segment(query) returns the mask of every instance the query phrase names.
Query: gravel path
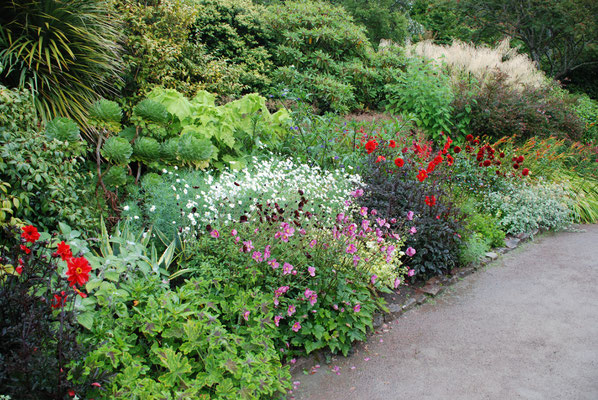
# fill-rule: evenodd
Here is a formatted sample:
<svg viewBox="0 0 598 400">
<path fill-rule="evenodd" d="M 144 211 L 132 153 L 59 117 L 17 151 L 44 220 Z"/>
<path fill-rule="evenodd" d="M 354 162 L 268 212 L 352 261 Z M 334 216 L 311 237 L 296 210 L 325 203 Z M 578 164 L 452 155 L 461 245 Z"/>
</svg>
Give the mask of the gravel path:
<svg viewBox="0 0 598 400">
<path fill-rule="evenodd" d="M 298 370 L 293 379 L 300 382 L 293 394 L 297 400 L 488 399 L 533 399 L 598 400 L 598 225 L 581 226 L 581 232 L 566 232 L 541 236 L 502 257 L 485 268 L 455 284 L 437 298 L 404 314 L 371 337 L 367 343 L 358 345 L 354 354 L 348 358 L 338 357 L 329 365 L 322 364 L 317 373 L 306 375 Z"/>
</svg>

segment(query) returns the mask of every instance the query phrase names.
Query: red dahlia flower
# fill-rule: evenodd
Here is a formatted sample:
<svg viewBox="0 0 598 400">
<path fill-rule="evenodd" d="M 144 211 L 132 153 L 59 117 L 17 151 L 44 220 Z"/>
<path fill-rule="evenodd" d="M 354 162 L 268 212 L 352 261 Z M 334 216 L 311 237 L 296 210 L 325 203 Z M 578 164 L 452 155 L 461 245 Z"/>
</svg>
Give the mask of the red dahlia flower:
<svg viewBox="0 0 598 400">
<path fill-rule="evenodd" d="M 455 145 L 454 149 L 453 149 L 455 154 L 456 154 L 460 153 L 462 149 L 460 148 L 462 147 L 456 146 Z"/>
<path fill-rule="evenodd" d="M 370 140 L 365 144 L 365 148 L 368 154 L 370 154 L 377 148 L 378 144 L 375 140 Z"/>
<path fill-rule="evenodd" d="M 428 175 L 427 171 L 422 169 L 423 170 L 420 170 L 417 176 L 417 179 L 421 182 L 423 182 L 428 176 Z"/>
<path fill-rule="evenodd" d="M 71 258 L 67 260 L 68 269 L 66 274 L 69 282 L 72 287 L 76 285 L 84 285 L 89 279 L 89 272 L 91 271 L 91 267 L 88 261 L 83 256 L 78 258 Z"/>
<path fill-rule="evenodd" d="M 432 196 L 426 196 L 425 201 L 426 204 L 431 207 L 435 205 L 436 203 L 436 199 L 434 195 Z"/>
<path fill-rule="evenodd" d="M 73 257 L 73 255 L 69 245 L 63 241 L 57 245 L 57 250 L 54 254 L 57 256 L 60 256 L 63 261 L 65 261 Z"/>
<path fill-rule="evenodd" d="M 404 160 L 401 158 L 396 158 L 394 161 L 395 165 L 400 168 L 403 167 L 404 163 Z"/>
<path fill-rule="evenodd" d="M 396 142 L 394 140 L 390 140 L 389 143 L 389 147 L 391 148 L 395 148 L 396 146 Z"/>
<path fill-rule="evenodd" d="M 40 238 L 40 234 L 38 233 L 37 228 L 31 225 L 28 226 L 22 227 L 23 232 L 21 235 L 22 239 L 23 238 L 28 242 L 34 243 L 36 241 Z"/>
<path fill-rule="evenodd" d="M 523 163 L 524 159 L 524 157 L 523 156 L 519 156 L 517 159 L 517 162 L 520 163 L 518 164 Z"/>
<path fill-rule="evenodd" d="M 483 163 L 484 167 L 487 167 L 491 165 L 491 161 L 489 160 L 485 160 Z"/>
<path fill-rule="evenodd" d="M 518 169 L 519 168 L 519 164 L 515 163 L 514 162 L 513 167 L 514 169 Z"/>
<path fill-rule="evenodd" d="M 469 134 L 466 136 L 466 140 L 469 142 L 473 140 L 473 135 Z"/>
<path fill-rule="evenodd" d="M 528 168 L 524 168 L 522 171 L 522 175 L 525 176 L 529 175 L 529 171 L 530 172 Z"/>
</svg>

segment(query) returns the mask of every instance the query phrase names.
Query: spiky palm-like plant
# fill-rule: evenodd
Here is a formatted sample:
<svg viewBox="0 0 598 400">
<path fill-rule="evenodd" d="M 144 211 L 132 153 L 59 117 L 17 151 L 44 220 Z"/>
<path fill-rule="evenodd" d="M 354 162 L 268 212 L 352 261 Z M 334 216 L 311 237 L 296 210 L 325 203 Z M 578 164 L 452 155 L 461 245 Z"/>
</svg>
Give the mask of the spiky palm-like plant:
<svg viewBox="0 0 598 400">
<path fill-rule="evenodd" d="M 41 118 L 47 121 L 57 115 L 70 117 L 85 125 L 88 106 L 103 93 L 110 92 L 119 79 L 120 47 L 117 21 L 109 14 L 107 3 L 101 0 L 5 0 L 0 3 L 0 83 L 10 87 L 30 87 L 34 90 L 36 106 Z"/>
</svg>

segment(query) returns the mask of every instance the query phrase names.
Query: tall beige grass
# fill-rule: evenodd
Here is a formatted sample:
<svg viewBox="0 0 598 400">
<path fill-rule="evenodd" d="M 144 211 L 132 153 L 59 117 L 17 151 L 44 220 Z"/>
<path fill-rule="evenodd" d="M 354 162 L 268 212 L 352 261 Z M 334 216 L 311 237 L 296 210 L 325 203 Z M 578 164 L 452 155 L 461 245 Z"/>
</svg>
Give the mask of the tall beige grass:
<svg viewBox="0 0 598 400">
<path fill-rule="evenodd" d="M 410 53 L 432 60 L 440 64 L 445 63 L 455 78 L 460 74 L 465 73 L 470 74 L 481 82 L 486 82 L 496 71 L 506 74 L 508 83 L 514 87 L 521 87 L 532 86 L 537 87 L 547 85 L 549 81 L 528 56 L 517 52 L 517 49 L 510 48 L 509 39 L 504 39 L 495 48 L 482 45 L 478 46 L 458 41 L 454 41 L 452 45 L 437 45 L 428 40 L 420 42 L 410 47 Z"/>
</svg>

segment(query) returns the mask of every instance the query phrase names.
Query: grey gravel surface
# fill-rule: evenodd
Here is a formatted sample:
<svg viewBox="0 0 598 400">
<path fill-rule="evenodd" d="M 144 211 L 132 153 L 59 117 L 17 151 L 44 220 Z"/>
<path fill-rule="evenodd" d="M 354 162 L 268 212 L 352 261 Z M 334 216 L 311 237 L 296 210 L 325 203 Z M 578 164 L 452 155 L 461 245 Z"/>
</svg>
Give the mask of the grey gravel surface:
<svg viewBox="0 0 598 400">
<path fill-rule="evenodd" d="M 405 399 L 535 399 L 598 400 L 598 225 L 579 226 L 580 232 L 566 232 L 543 235 L 511 252 L 452 286 L 433 300 L 408 312 L 382 328 L 365 343 L 358 345 L 353 356 L 333 358 L 331 365 L 322 364 L 315 374 L 294 373 L 294 380 L 300 382 L 292 395 L 297 400 L 382 400 Z"/>
</svg>

